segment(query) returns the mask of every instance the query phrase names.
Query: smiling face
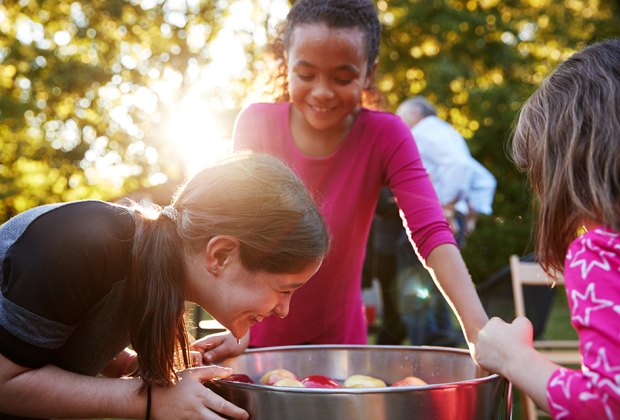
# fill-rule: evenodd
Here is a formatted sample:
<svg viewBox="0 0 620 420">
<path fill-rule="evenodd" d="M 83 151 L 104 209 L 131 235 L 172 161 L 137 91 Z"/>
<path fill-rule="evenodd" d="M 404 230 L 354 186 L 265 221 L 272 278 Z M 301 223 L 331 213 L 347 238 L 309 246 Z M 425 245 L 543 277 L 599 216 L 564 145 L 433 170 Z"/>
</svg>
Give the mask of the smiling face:
<svg viewBox="0 0 620 420">
<path fill-rule="evenodd" d="M 263 271 L 255 272 L 249 272 L 239 264 L 235 272 L 230 271 L 229 276 L 225 281 L 229 284 L 223 291 L 223 295 L 218 304 L 218 308 L 214 308 L 212 315 L 228 328 L 235 337 L 240 338 L 246 334 L 250 327 L 261 321 L 265 318 L 273 315 L 283 318 L 288 314 L 290 302 L 293 292 L 305 284 L 311 276 L 315 274 L 322 261 L 318 261 L 305 268 L 302 272 L 293 274 L 284 273 L 271 273 Z"/>
<path fill-rule="evenodd" d="M 284 317 L 288 314 L 290 301 L 293 292 L 303 285 L 320 267 L 322 260 L 317 260 L 298 273 L 272 273 L 264 271 L 250 272 L 243 265 L 240 258 L 238 241 L 224 237 L 216 237 L 209 243 L 206 254 L 195 255 L 188 260 L 189 287 L 187 300 L 197 303 L 226 328 L 237 338 L 243 337 L 253 325 L 272 315 Z"/>
<path fill-rule="evenodd" d="M 359 28 L 331 28 L 324 24 L 299 24 L 292 33 L 290 45 L 286 53 L 290 96 L 294 109 L 292 123 L 304 124 L 315 130 L 347 130 L 350 126 L 360 103 L 362 92 L 369 80 L 366 46 L 364 34 Z"/>
</svg>

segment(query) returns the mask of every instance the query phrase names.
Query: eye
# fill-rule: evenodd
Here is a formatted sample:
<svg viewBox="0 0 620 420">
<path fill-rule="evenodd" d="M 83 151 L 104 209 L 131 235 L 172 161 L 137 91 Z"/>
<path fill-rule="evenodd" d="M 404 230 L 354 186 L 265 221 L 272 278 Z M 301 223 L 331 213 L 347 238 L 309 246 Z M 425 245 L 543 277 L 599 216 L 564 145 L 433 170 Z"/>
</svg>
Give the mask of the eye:
<svg viewBox="0 0 620 420">
<path fill-rule="evenodd" d="M 340 85 L 345 85 L 349 84 L 354 80 L 349 78 L 346 79 L 342 78 L 338 78 L 334 80 L 336 81 L 335 82 Z"/>
<path fill-rule="evenodd" d="M 311 81 L 314 77 L 314 76 L 310 74 L 306 74 L 296 73 L 297 76 L 300 80 L 305 81 Z"/>
<path fill-rule="evenodd" d="M 287 296 L 292 295 L 293 291 L 291 290 L 287 291 L 280 292 L 280 293 Z"/>
</svg>

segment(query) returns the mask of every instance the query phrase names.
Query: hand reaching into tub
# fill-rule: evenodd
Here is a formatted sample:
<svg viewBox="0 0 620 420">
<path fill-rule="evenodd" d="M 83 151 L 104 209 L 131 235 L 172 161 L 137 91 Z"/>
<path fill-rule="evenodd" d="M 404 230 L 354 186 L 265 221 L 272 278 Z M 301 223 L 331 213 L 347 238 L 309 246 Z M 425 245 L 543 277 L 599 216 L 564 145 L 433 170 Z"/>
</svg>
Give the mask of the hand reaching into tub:
<svg viewBox="0 0 620 420">
<path fill-rule="evenodd" d="M 474 357 L 477 363 L 486 370 L 502 375 L 532 398 L 538 406 L 549 411 L 546 395 L 546 386 L 551 375 L 559 367 L 547 359 L 533 348 L 532 342 L 533 338 L 533 328 L 531 322 L 526 317 L 519 317 L 509 324 L 494 316 L 478 333 L 478 340 L 475 346 Z"/>
<path fill-rule="evenodd" d="M 249 332 L 238 341 L 228 330 L 224 332 L 208 335 L 203 338 L 195 341 L 192 345 L 190 349 L 201 354 L 199 365 L 217 362 L 227 358 L 236 356 L 244 352 L 248 347 L 250 333 Z"/>
<path fill-rule="evenodd" d="M 233 419 L 246 419 L 250 417 L 247 412 L 227 401 L 203 385 L 204 382 L 215 378 L 226 378 L 232 373 L 232 369 L 218 366 L 191 368 L 178 373 L 181 379 L 173 387 L 152 387 L 151 419 L 221 419 L 220 414 Z"/>
</svg>

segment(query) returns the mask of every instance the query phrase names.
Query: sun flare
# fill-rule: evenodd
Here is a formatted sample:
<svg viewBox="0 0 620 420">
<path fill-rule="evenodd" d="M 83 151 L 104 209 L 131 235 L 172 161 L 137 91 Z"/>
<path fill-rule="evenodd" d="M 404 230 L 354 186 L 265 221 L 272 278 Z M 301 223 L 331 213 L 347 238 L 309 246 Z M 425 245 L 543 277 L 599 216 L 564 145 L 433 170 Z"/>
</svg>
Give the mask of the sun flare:
<svg viewBox="0 0 620 420">
<path fill-rule="evenodd" d="M 170 117 L 167 127 L 167 136 L 178 151 L 182 159 L 186 162 L 187 174 L 191 176 L 205 166 L 231 154 L 231 141 L 222 124 L 217 120 L 215 115 L 209 112 L 204 100 L 197 96 L 190 93 L 179 102 L 179 106 Z"/>
</svg>

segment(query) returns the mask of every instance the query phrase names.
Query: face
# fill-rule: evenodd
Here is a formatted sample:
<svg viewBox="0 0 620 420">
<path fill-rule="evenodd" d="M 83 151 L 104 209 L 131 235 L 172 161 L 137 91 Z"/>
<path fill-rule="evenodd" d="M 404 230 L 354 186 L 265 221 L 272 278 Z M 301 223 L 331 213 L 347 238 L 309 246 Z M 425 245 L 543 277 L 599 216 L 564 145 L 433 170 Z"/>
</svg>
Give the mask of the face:
<svg viewBox="0 0 620 420">
<path fill-rule="evenodd" d="M 322 260 L 318 260 L 307 267 L 301 272 L 292 274 L 286 273 L 271 273 L 263 271 L 250 272 L 244 268 L 240 260 L 238 252 L 234 250 L 228 254 L 216 275 L 206 274 L 206 268 L 202 271 L 203 275 L 190 281 L 192 285 L 190 294 L 191 300 L 198 304 L 230 331 L 237 338 L 243 337 L 248 331 L 250 327 L 270 316 L 284 317 L 288 314 L 290 301 L 293 292 L 306 283 L 309 278 L 316 273 L 321 264 Z"/>
<path fill-rule="evenodd" d="M 323 24 L 300 24 L 293 30 L 290 45 L 286 54 L 288 68 L 289 90 L 294 109 L 302 122 L 317 130 L 325 130 L 342 128 L 346 129 L 352 121 L 360 103 L 362 92 L 372 75 L 368 74 L 368 66 L 364 33 L 359 28 L 330 28 Z"/>
</svg>

